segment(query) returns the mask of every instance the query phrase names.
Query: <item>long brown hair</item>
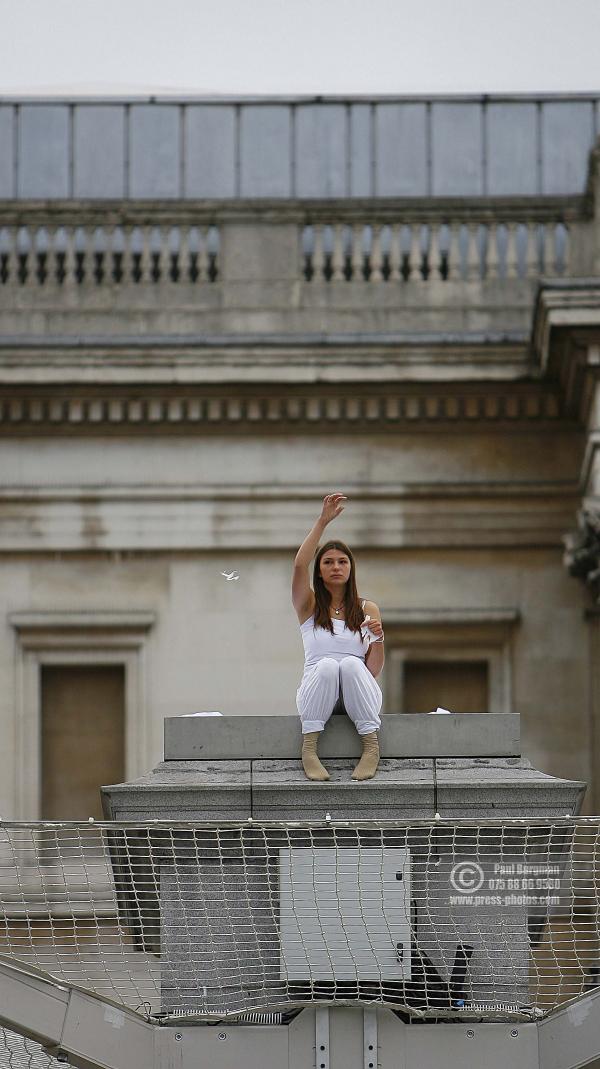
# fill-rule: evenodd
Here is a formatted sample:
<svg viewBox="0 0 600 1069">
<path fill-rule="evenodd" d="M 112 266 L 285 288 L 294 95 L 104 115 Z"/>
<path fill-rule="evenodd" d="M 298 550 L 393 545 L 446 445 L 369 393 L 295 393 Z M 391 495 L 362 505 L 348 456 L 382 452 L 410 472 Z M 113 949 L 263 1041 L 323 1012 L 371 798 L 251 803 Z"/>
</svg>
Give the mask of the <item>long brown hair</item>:
<svg viewBox="0 0 600 1069">
<path fill-rule="evenodd" d="M 325 553 L 330 550 L 335 549 L 345 554 L 350 562 L 350 574 L 345 587 L 344 598 L 345 621 L 347 629 L 358 632 L 364 621 L 364 613 L 361 607 L 356 585 L 355 564 L 353 556 L 348 546 L 341 541 L 333 540 L 326 543 L 318 549 L 314 562 L 313 575 L 313 587 L 315 598 L 314 626 L 326 629 L 334 634 L 333 621 L 330 615 L 331 595 L 324 583 L 320 571 L 320 561 Z"/>
</svg>

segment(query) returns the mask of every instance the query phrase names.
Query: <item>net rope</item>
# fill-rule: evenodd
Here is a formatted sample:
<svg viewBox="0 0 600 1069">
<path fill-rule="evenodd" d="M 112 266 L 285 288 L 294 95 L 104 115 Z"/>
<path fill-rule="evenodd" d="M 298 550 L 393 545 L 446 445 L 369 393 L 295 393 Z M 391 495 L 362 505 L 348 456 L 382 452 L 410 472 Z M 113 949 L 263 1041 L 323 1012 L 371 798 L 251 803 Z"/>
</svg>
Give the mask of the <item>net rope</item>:
<svg viewBox="0 0 600 1069">
<path fill-rule="evenodd" d="M 29 1038 L 20 1035 L 7 1029 L 0 1028 L 0 1068 L 5 1069 L 59 1069 L 62 1063 L 48 1054 L 38 1043 Z"/>
<path fill-rule="evenodd" d="M 297 822 L 3 823 L 0 827 L 0 957 L 40 970 L 59 981 L 84 987 L 153 1019 L 222 1017 L 287 1010 L 313 1003 L 378 1003 L 411 1015 L 440 1018 L 460 1013 L 488 1019 L 497 1016 L 542 1016 L 600 984 L 600 818 L 567 818 L 560 820 L 377 822 Z M 0 1050 L 0 1066 L 22 1064 L 5 1054 Z M 44 1052 L 26 1064 L 48 1066 Z"/>
</svg>

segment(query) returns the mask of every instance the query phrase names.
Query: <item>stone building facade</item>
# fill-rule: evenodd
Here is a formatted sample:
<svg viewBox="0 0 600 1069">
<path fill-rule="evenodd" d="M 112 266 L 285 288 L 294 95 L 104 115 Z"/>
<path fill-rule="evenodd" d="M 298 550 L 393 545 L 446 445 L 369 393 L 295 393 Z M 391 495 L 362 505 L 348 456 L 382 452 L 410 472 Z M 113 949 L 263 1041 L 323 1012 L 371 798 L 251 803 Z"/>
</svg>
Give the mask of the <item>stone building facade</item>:
<svg viewBox="0 0 600 1069">
<path fill-rule="evenodd" d="M 82 817 L 98 812 L 97 785 L 140 775 L 161 755 L 163 717 L 199 710 L 294 715 L 302 650 L 288 592 L 291 558 L 328 490 L 342 488 L 350 501 L 334 531 L 357 551 L 361 592 L 381 605 L 386 629 L 385 710 L 416 712 L 443 705 L 458 711 L 521 712 L 524 752 L 539 769 L 591 782 L 586 808 L 597 811 L 600 787 L 600 609 L 598 605 L 600 453 L 600 97 L 484 98 L 480 100 L 0 102 L 0 725 L 0 811 L 5 818 Z"/>
</svg>

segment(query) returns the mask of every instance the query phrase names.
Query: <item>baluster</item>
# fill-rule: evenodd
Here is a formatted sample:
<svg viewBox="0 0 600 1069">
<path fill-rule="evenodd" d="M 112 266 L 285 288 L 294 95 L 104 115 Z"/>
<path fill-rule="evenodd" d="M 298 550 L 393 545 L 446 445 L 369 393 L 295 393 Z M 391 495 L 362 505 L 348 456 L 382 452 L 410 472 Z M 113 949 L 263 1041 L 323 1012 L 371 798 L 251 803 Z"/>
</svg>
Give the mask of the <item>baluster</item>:
<svg viewBox="0 0 600 1069">
<path fill-rule="evenodd" d="M 429 225 L 429 250 L 428 254 L 429 272 L 428 277 L 430 281 L 436 281 L 443 278 L 442 269 L 441 244 L 440 237 L 440 225 L 434 222 Z"/>
<path fill-rule="evenodd" d="M 63 285 L 66 287 L 72 287 L 77 285 L 76 272 L 76 236 L 74 228 L 69 226 L 64 226 L 63 231 L 65 237 L 64 280 Z"/>
<path fill-rule="evenodd" d="M 152 227 L 148 225 L 141 227 L 141 247 L 140 270 L 140 282 L 148 284 L 152 282 Z"/>
<path fill-rule="evenodd" d="M 320 224 L 314 226 L 313 270 L 313 278 L 316 280 L 322 280 L 324 277 L 325 262 L 324 243 L 324 227 Z"/>
<path fill-rule="evenodd" d="M 563 242 L 561 268 L 561 273 L 564 277 L 570 274 L 571 238 L 570 230 L 567 224 L 564 222 L 562 231 L 563 237 Z"/>
<path fill-rule="evenodd" d="M 45 286 L 55 284 L 56 278 L 55 248 L 56 234 L 56 226 L 45 225 L 46 239 L 46 279 Z"/>
<path fill-rule="evenodd" d="M 449 224 L 447 263 L 447 279 L 451 280 L 458 279 L 462 276 L 460 246 L 460 225 L 455 222 Z"/>
<path fill-rule="evenodd" d="M 401 279 L 402 254 L 401 241 L 401 226 L 397 224 L 390 225 L 389 266 L 390 272 L 389 277 L 390 281 L 397 281 Z"/>
<path fill-rule="evenodd" d="M 31 234 L 26 226 L 17 227 L 15 244 L 16 246 L 16 254 L 17 269 L 16 280 L 18 284 L 22 286 L 30 284 L 35 280 L 35 265 L 33 265 L 32 246 Z"/>
<path fill-rule="evenodd" d="M 382 247 L 382 227 L 378 224 L 374 224 L 372 228 L 371 253 L 371 266 L 370 281 L 375 282 L 379 282 L 383 280 L 382 263 L 383 258 Z"/>
<path fill-rule="evenodd" d="M 422 269 L 422 260 L 421 229 L 420 224 L 414 222 L 409 224 L 411 233 L 410 238 L 409 261 L 409 281 L 414 282 L 419 282 L 423 280 Z"/>
<path fill-rule="evenodd" d="M 198 277 L 198 281 L 208 281 L 209 263 L 208 236 L 208 228 L 198 228 L 198 257 L 197 261 Z"/>
<path fill-rule="evenodd" d="M 467 247 L 466 268 L 467 280 L 473 281 L 481 279 L 481 267 L 479 247 L 479 224 L 470 223 L 467 229 Z"/>
<path fill-rule="evenodd" d="M 81 226 L 76 228 L 74 236 L 74 240 L 76 259 L 76 281 L 78 285 L 84 284 L 90 280 L 90 261 L 91 231 Z"/>
<path fill-rule="evenodd" d="M 127 285 L 135 281 L 134 276 L 134 260 L 133 256 L 134 246 L 134 227 L 125 224 L 122 228 L 123 243 L 122 248 L 122 283 Z"/>
<path fill-rule="evenodd" d="M 208 280 L 212 282 L 216 281 L 222 269 L 220 260 L 221 254 L 221 234 L 218 226 L 212 224 L 207 229 L 208 274 Z"/>
<path fill-rule="evenodd" d="M 507 224 L 507 228 L 506 259 L 505 263 L 507 279 L 515 279 L 519 277 L 518 237 L 518 224 L 511 222 Z"/>
<path fill-rule="evenodd" d="M 550 221 L 542 225 L 542 255 L 543 273 L 553 275 L 556 271 L 556 224 Z"/>
<path fill-rule="evenodd" d="M 332 231 L 332 240 L 333 242 L 331 266 L 332 264 L 332 281 L 344 281 L 344 236 L 342 224 L 333 224 Z"/>
<path fill-rule="evenodd" d="M 109 242 L 109 249 L 107 269 L 108 276 L 111 283 L 120 284 L 124 281 L 124 276 L 125 237 L 121 226 L 115 225 L 112 230 Z"/>
<path fill-rule="evenodd" d="M 526 278 L 536 278 L 539 274 L 539 257 L 538 234 L 538 223 L 531 222 L 526 225 L 524 266 Z"/>
<path fill-rule="evenodd" d="M 49 275 L 50 249 L 48 229 L 45 225 L 36 230 L 33 236 L 34 264 L 35 279 L 39 286 L 47 283 Z"/>
<path fill-rule="evenodd" d="M 499 232 L 497 224 L 493 222 L 487 225 L 486 230 L 486 264 L 485 277 L 493 280 L 500 278 L 500 262 L 498 244 Z"/>
<path fill-rule="evenodd" d="M 179 244 L 179 279 L 180 283 L 190 283 L 191 247 L 190 225 L 185 223 L 180 226 L 179 233 L 180 237 Z"/>
<path fill-rule="evenodd" d="M 157 265 L 160 284 L 164 284 L 168 280 L 170 268 L 168 233 L 161 227 L 155 227 L 155 253 L 157 253 Z"/>
<path fill-rule="evenodd" d="M 179 282 L 182 276 L 181 251 L 181 238 L 182 240 L 181 227 L 171 227 L 168 237 L 170 253 L 170 263 L 171 267 L 168 278 L 168 281 L 174 284 Z"/>
<path fill-rule="evenodd" d="M 364 255 L 363 250 L 364 228 L 362 224 L 356 224 L 352 227 L 351 236 L 352 243 L 351 254 L 352 276 L 352 281 L 363 281 L 364 277 Z"/>
<path fill-rule="evenodd" d="M 17 242 L 18 228 L 15 226 L 10 226 L 6 228 L 7 237 L 6 241 L 7 263 L 6 261 L 7 280 L 7 284 L 14 286 L 18 283 L 18 255 Z"/>
</svg>

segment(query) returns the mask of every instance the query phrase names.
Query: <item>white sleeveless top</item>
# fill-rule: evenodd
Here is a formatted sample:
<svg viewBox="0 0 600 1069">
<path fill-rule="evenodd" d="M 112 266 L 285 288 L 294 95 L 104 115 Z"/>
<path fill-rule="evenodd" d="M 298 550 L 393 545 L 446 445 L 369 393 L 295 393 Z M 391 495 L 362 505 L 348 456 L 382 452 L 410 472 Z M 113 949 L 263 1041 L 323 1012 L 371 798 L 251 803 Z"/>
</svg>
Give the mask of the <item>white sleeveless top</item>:
<svg viewBox="0 0 600 1069">
<path fill-rule="evenodd" d="M 300 627 L 305 653 L 304 672 L 313 667 L 324 657 L 329 657 L 339 661 L 348 656 L 355 656 L 364 661 L 369 647 L 369 640 L 363 638 L 360 632 L 354 632 L 346 628 L 345 620 L 333 618 L 333 634 L 323 627 L 314 627 L 314 617 L 309 617 Z"/>
</svg>

